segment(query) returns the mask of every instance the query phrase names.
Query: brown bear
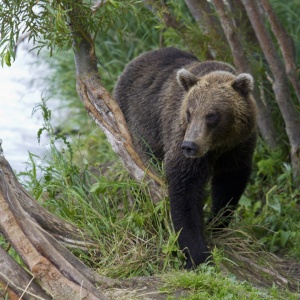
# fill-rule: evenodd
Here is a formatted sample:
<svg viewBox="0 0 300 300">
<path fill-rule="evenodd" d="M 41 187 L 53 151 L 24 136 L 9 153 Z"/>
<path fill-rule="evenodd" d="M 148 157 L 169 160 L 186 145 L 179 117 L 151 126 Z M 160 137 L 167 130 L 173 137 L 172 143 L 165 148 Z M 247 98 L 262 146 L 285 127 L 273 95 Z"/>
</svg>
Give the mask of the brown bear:
<svg viewBox="0 0 300 300">
<path fill-rule="evenodd" d="M 144 153 L 163 161 L 170 200 L 172 222 L 176 232 L 180 232 L 178 241 L 187 258 L 186 268 L 191 268 L 206 261 L 210 255 L 203 234 L 203 205 L 205 198 L 205 188 L 210 180 L 212 195 L 212 213 L 214 217 L 223 210 L 224 221 L 221 226 L 226 226 L 245 188 L 250 176 L 252 161 L 256 140 L 256 113 L 255 104 L 251 94 L 253 87 L 253 77 L 248 74 L 237 74 L 234 68 L 226 63 L 214 61 L 201 62 L 191 54 L 171 47 L 145 53 L 129 63 L 120 77 L 115 88 L 114 96 L 124 114 L 136 146 Z"/>
</svg>

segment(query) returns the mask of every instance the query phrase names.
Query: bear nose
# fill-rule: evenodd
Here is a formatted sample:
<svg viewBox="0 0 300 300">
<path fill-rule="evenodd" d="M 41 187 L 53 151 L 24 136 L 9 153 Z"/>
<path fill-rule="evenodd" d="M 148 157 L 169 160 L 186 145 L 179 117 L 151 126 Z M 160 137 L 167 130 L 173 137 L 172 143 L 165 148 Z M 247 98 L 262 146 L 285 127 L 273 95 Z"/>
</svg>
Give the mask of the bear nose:
<svg viewBox="0 0 300 300">
<path fill-rule="evenodd" d="M 193 142 L 187 141 L 183 141 L 182 146 L 181 144 L 181 149 L 182 149 L 184 154 L 187 156 L 195 156 L 198 151 L 198 149 L 199 149 L 197 144 Z"/>
</svg>

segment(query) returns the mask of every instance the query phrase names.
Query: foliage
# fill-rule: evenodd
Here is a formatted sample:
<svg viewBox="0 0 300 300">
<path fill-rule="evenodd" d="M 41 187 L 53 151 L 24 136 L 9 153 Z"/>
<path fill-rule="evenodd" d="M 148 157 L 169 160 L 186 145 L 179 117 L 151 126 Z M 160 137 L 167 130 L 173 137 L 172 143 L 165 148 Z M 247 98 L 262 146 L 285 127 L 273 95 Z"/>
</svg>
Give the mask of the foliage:
<svg viewBox="0 0 300 300">
<path fill-rule="evenodd" d="M 99 9 L 93 12 L 89 1 L 84 2 L 68 0 L 64 1 L 57 0 L 51 1 L 43 0 L 37 1 L 33 0 L 23 1 L 12 1 L 2 0 L 0 8 L 1 32 L 1 40 L 0 45 L 2 62 L 11 65 L 12 59 L 15 60 L 15 47 L 21 34 L 28 33 L 28 37 L 39 51 L 43 48 L 47 48 L 51 55 L 54 50 L 70 49 L 72 46 L 72 33 L 69 24 L 75 24 L 76 29 L 81 30 L 80 26 L 83 26 L 90 34 L 94 41 L 100 28 L 102 33 L 113 29 L 116 35 L 122 36 L 124 28 L 126 28 L 126 19 L 123 17 L 128 10 L 138 15 L 139 9 L 143 9 L 143 1 L 133 0 L 119 1 L 109 0 Z M 71 11 L 76 13 L 71 15 Z"/>
<path fill-rule="evenodd" d="M 247 190 L 246 196 L 243 196 L 240 201 L 239 216 L 239 221 L 248 226 L 250 225 L 254 235 L 267 250 L 272 252 L 288 250 L 299 258 L 299 247 L 300 237 L 299 231 L 300 227 L 300 217 L 299 213 L 300 203 L 300 193 L 299 188 L 294 185 L 292 177 L 292 169 L 290 165 L 286 163 L 282 163 L 284 160 L 282 151 L 271 151 L 260 142 L 255 155 L 256 166 L 252 181 Z"/>
</svg>

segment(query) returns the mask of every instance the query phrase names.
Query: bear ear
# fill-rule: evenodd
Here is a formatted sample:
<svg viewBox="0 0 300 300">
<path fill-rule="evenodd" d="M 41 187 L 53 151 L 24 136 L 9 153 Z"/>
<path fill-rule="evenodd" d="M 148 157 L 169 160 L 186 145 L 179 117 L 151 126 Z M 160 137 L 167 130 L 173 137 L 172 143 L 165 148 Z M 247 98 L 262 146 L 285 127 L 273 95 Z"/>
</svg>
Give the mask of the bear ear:
<svg viewBox="0 0 300 300">
<path fill-rule="evenodd" d="M 254 82 L 253 78 L 250 74 L 246 73 L 241 73 L 243 74 L 239 74 L 233 82 L 232 85 L 233 89 L 234 89 L 242 95 L 244 96 L 248 96 L 251 91 L 253 90 L 254 86 Z"/>
<path fill-rule="evenodd" d="M 177 77 L 176 75 L 177 80 L 182 87 L 187 91 L 193 86 L 197 83 L 198 79 L 194 74 L 183 68 L 177 71 Z"/>
</svg>

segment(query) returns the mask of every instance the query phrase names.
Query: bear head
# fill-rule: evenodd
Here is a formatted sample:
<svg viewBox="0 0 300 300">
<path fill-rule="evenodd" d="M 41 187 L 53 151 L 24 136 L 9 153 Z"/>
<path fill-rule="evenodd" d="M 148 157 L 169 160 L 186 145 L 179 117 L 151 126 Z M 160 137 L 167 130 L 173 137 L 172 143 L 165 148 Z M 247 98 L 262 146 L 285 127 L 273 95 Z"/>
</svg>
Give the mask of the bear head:
<svg viewBox="0 0 300 300">
<path fill-rule="evenodd" d="M 209 151 L 219 151 L 223 152 L 235 146 L 249 138 L 256 128 L 256 113 L 255 104 L 251 94 L 254 85 L 252 75 L 244 73 L 235 76 L 234 74 L 224 71 L 214 71 L 206 75 L 199 77 L 185 69 L 180 69 L 177 73 L 177 80 L 184 90 L 184 97 L 180 111 L 181 127 L 184 132 L 184 138 L 181 146 L 184 154 L 188 157 L 194 158 L 203 156 Z"/>
</svg>

